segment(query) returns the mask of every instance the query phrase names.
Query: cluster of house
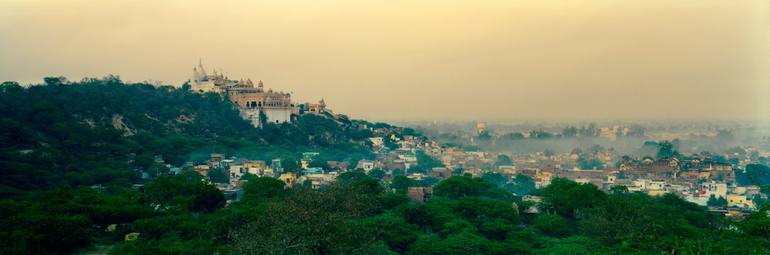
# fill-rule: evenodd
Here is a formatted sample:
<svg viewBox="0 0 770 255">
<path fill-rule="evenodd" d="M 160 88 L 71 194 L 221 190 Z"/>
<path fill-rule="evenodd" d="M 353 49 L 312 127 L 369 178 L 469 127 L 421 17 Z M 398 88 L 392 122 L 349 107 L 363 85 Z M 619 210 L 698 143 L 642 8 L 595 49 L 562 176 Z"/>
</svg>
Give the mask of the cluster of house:
<svg viewBox="0 0 770 255">
<path fill-rule="evenodd" d="M 285 182 L 287 187 L 289 188 L 299 183 L 305 183 L 307 180 L 315 188 L 328 184 L 336 178 L 338 171 L 329 171 L 322 168 L 310 166 L 310 162 L 321 153 L 315 152 L 304 152 L 301 161 L 301 171 L 286 171 L 282 166 L 282 159 L 273 159 L 269 162 L 258 160 L 239 159 L 235 157 L 226 158 L 224 154 L 215 153 L 210 155 L 210 158 L 204 162 L 191 166 L 191 169 L 195 171 L 202 176 L 213 177 L 209 172 L 215 170 L 224 173 L 227 177 L 228 182 L 215 182 L 216 186 L 227 194 L 232 193 L 237 193 L 248 180 L 244 176 L 269 177 L 279 179 Z"/>
<path fill-rule="evenodd" d="M 453 147 L 427 146 L 422 148 L 427 153 L 441 160 L 445 167 L 436 167 L 427 176 L 443 179 L 456 174 L 469 174 L 475 177 L 479 177 L 488 172 L 494 172 L 505 176 L 510 180 L 517 175 L 524 175 L 533 179 L 536 188 L 546 187 L 555 178 L 566 178 L 579 183 L 590 183 L 607 191 L 619 186 L 625 187 L 632 192 L 642 192 L 655 196 L 671 193 L 697 204 L 709 207 L 712 211 L 734 216 L 745 215 L 755 209 L 754 197 L 765 197 L 758 186 L 742 186 L 737 183 L 733 163 L 717 161 L 705 156 L 676 157 L 657 159 L 647 157 L 635 159 L 630 157 L 619 158 L 612 149 L 598 149 L 587 152 L 576 150 L 563 154 L 552 154 L 541 152 L 529 154 L 505 155 L 511 159 L 511 164 L 501 165 L 494 163 L 499 154 L 466 151 Z M 598 161 L 598 167 L 584 170 L 578 162 L 585 157 Z M 426 191 L 421 189 L 409 190 L 415 200 L 420 201 Z M 740 164 L 751 163 L 746 159 L 734 160 Z M 715 200 L 725 201 L 714 205 Z M 736 155 L 724 155 L 725 159 Z M 530 197 L 533 201 L 538 199 Z"/>
<path fill-rule="evenodd" d="M 509 166 L 498 166 L 497 172 L 509 176 L 521 174 L 531 177 L 534 181 L 537 188 L 549 185 L 551 180 L 558 177 L 569 179 L 579 183 L 589 183 L 607 191 L 620 186 L 626 187 L 630 192 L 643 192 L 653 196 L 657 196 L 669 193 L 677 195 L 691 202 L 704 206 L 709 206 L 710 210 L 738 217 L 746 214 L 757 208 L 753 201 L 756 196 L 765 197 L 758 186 L 740 186 L 736 180 L 735 172 L 731 163 L 718 162 L 706 157 L 677 157 L 657 159 L 650 158 L 634 159 L 627 157 L 614 164 L 609 164 L 613 157 L 602 152 L 598 152 L 596 157 L 605 163 L 603 169 L 581 169 L 574 162 L 576 158 L 568 155 L 545 156 L 541 154 L 513 156 L 513 164 Z M 712 203 L 717 200 L 725 203 Z"/>
<path fill-rule="evenodd" d="M 244 176 L 270 177 L 279 179 L 286 183 L 287 188 L 300 184 L 310 185 L 313 189 L 332 183 L 340 173 L 355 170 L 362 170 L 367 173 L 376 170 L 382 170 L 386 175 L 391 175 L 400 171 L 404 172 L 418 164 L 416 153 L 426 147 L 437 146 L 437 143 L 426 143 L 426 139 L 415 136 L 408 136 L 399 137 L 394 134 L 397 128 L 393 127 L 386 127 L 376 128 L 363 126 L 371 131 L 375 136 L 368 139 L 376 156 L 370 160 L 361 160 L 351 166 L 349 162 L 335 161 L 327 161 L 321 162 L 320 152 L 303 152 L 297 164 L 297 169 L 284 169 L 281 159 L 276 158 L 268 161 L 229 157 L 224 154 L 216 153 L 211 154 L 206 160 L 197 163 L 189 162 L 181 167 L 166 166 L 173 168 L 172 174 L 178 174 L 184 171 L 194 171 L 205 177 L 223 191 L 228 199 L 237 200 L 241 190 L 248 178 Z M 388 144 L 395 145 L 395 148 L 388 147 Z"/>
<path fill-rule="evenodd" d="M 765 196 L 758 186 L 744 186 L 738 185 L 732 163 L 717 162 L 707 157 L 678 157 L 655 159 L 648 157 L 637 159 L 626 157 L 618 160 L 613 150 L 595 150 L 589 153 L 591 158 L 601 162 L 602 169 L 581 169 L 577 161 L 587 155 L 578 151 L 562 154 L 549 154 L 541 152 L 521 155 L 505 155 L 511 159 L 509 164 L 499 164 L 496 160 L 499 154 L 463 150 L 455 147 L 447 147 L 423 137 L 405 135 L 400 137 L 393 134 L 391 128 L 372 129 L 374 136 L 368 139 L 376 156 L 372 159 L 359 160 L 353 166 L 348 162 L 330 161 L 320 162 L 320 152 L 303 152 L 296 171 L 285 171 L 280 158 L 268 161 L 228 158 L 223 154 L 211 154 L 209 159 L 199 164 L 188 163 L 185 167 L 171 169 L 175 174 L 187 167 L 203 176 L 211 176 L 210 171 L 216 169 L 226 174 L 228 181 L 215 184 L 231 199 L 236 199 L 247 175 L 276 178 L 285 182 L 288 188 L 301 183 L 316 188 L 333 183 L 339 174 L 354 170 L 361 170 L 368 174 L 380 170 L 383 183 L 389 183 L 393 176 L 402 174 L 411 179 L 420 181 L 431 178 L 436 182 L 453 176 L 468 174 L 478 178 L 489 172 L 499 173 L 510 180 L 517 175 L 525 175 L 533 180 L 536 188 L 546 187 L 556 177 L 566 178 L 579 183 L 589 183 L 607 191 L 619 186 L 625 187 L 632 192 L 642 192 L 655 196 L 672 193 L 700 205 L 709 206 L 712 211 L 738 217 L 756 209 L 753 199 L 757 196 Z M 424 202 L 431 198 L 433 191 L 429 184 L 408 188 L 408 194 L 415 202 Z M 421 163 L 419 153 L 438 161 L 443 165 L 418 171 L 412 170 Z M 527 201 L 537 202 L 539 198 L 527 195 Z M 714 200 L 725 201 L 719 204 L 713 204 Z"/>
</svg>

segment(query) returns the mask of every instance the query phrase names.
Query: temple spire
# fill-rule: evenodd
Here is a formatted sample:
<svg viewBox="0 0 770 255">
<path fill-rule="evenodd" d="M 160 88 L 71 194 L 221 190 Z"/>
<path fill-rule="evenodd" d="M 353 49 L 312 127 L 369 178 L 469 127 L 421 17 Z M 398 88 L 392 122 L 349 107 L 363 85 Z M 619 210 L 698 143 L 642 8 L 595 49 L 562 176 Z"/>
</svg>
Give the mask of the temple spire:
<svg viewBox="0 0 770 255">
<path fill-rule="evenodd" d="M 199 57 L 199 61 L 198 70 L 199 70 L 201 75 L 204 76 L 208 75 L 207 74 L 204 69 L 203 65 L 202 64 L 202 58 Z"/>
</svg>

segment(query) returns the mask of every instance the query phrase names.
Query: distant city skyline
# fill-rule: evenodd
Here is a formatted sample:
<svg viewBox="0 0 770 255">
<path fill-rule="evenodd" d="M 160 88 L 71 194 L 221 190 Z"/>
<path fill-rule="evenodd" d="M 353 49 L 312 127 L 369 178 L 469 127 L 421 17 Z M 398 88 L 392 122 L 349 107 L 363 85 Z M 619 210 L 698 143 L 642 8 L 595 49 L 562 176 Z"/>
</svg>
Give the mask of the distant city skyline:
<svg viewBox="0 0 770 255">
<path fill-rule="evenodd" d="M 229 78 L 263 80 L 268 87 L 291 92 L 298 101 L 316 101 L 323 97 L 331 110 L 358 118 L 389 121 L 439 120 L 482 121 L 533 120 L 565 121 L 588 120 L 770 120 L 770 1 L 679 1 L 645 0 L 616 1 L 602 0 L 566 2 L 558 1 L 394 1 L 366 2 L 341 0 L 323 1 L 43 1 L 0 1 L 0 79 L 39 84 L 44 76 L 64 76 L 72 80 L 116 74 L 128 81 L 156 80 L 181 86 L 201 57 L 206 67 L 225 71 Z"/>
</svg>

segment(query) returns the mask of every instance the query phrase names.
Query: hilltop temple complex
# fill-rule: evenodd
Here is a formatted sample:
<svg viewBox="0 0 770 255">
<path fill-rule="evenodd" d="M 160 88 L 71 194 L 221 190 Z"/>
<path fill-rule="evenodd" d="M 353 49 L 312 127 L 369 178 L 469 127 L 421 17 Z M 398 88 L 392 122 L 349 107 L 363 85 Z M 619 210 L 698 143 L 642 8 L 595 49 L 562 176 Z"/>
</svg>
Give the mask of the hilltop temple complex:
<svg viewBox="0 0 770 255">
<path fill-rule="evenodd" d="M 206 72 L 200 61 L 198 66 L 193 68 L 193 73 L 190 79 L 187 81 L 190 86 L 190 90 L 199 93 L 206 93 L 213 92 L 227 98 L 237 106 L 243 118 L 251 121 L 254 126 L 260 127 L 265 123 L 282 123 L 291 122 L 296 115 L 307 113 L 321 114 L 327 112 L 326 105 L 323 99 L 316 103 L 311 103 L 297 104 L 291 100 L 291 94 L 281 91 L 265 90 L 263 82 L 259 81 L 256 86 L 251 79 L 232 80 L 223 74 L 215 71 L 211 75 Z"/>
</svg>

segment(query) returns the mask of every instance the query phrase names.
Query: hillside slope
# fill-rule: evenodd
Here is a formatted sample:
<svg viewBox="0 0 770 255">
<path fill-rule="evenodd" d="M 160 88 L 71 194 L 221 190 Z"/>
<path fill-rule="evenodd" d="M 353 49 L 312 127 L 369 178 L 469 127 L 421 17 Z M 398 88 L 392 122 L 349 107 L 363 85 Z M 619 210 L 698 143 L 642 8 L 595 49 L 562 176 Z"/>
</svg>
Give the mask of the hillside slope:
<svg viewBox="0 0 770 255">
<path fill-rule="evenodd" d="M 343 116 L 300 115 L 296 123 L 275 125 L 271 124 L 261 129 L 255 128 L 241 118 L 231 103 L 215 94 L 198 94 L 169 86 L 157 87 L 142 83 L 125 84 L 115 76 L 102 79 L 85 79 L 79 82 L 66 82 L 58 78 L 46 78 L 46 83 L 25 88 L 11 82 L 4 83 L 0 92 L 0 161 L 3 178 L 0 182 L 0 198 L 24 191 L 61 185 L 90 185 L 114 182 L 129 183 L 136 178 L 136 169 L 147 168 L 157 154 L 170 164 L 177 165 L 204 157 L 213 152 L 222 152 L 231 155 L 268 159 L 278 157 L 291 161 L 303 150 L 322 151 L 329 159 L 342 160 L 371 157 L 371 152 L 365 139 L 373 135 L 367 127 L 373 124 L 363 121 L 352 121 Z"/>
</svg>

